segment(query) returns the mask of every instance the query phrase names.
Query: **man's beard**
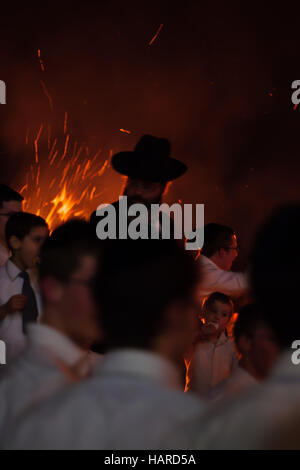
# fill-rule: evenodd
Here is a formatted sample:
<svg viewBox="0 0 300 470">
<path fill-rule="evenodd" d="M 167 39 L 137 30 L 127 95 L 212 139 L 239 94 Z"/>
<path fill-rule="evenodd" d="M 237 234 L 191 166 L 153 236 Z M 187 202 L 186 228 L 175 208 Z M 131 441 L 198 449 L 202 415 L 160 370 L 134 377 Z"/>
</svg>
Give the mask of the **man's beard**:
<svg viewBox="0 0 300 470">
<path fill-rule="evenodd" d="M 150 200 L 149 199 L 145 199 L 141 196 L 137 195 L 131 196 L 131 197 L 127 195 L 127 192 L 126 187 L 123 194 L 125 196 L 127 196 L 127 200 L 128 208 L 130 205 L 137 204 L 141 204 L 145 205 L 149 210 L 151 208 L 151 204 L 161 204 L 162 202 L 162 194 L 161 194 L 157 197 Z"/>
</svg>

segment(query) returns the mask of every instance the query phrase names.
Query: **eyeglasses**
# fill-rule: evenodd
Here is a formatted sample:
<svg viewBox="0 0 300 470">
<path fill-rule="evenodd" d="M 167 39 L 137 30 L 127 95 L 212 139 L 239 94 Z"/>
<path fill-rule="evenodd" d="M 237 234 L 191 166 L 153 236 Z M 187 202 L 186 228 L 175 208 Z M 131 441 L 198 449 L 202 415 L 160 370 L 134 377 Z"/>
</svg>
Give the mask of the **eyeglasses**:
<svg viewBox="0 0 300 470">
<path fill-rule="evenodd" d="M 237 250 L 235 251 L 239 252 L 239 247 L 237 246 L 235 247 L 226 247 L 223 249 L 230 250 Z"/>
<path fill-rule="evenodd" d="M 226 247 L 228 246 L 224 247 L 218 248 L 220 249 L 218 250 L 223 249 L 227 251 L 232 250 L 236 250 L 236 252 L 239 252 L 240 249 L 239 246 L 231 247 Z"/>
</svg>

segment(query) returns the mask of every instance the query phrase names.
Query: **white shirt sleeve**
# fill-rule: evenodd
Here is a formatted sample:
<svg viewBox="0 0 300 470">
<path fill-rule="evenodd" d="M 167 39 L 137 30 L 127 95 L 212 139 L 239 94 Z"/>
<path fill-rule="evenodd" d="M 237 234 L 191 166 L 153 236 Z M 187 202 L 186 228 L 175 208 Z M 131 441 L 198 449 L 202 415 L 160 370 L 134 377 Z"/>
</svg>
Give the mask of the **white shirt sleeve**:
<svg viewBox="0 0 300 470">
<path fill-rule="evenodd" d="M 203 298 L 213 292 L 221 292 L 230 296 L 237 297 L 241 296 L 249 290 L 249 284 L 247 275 L 243 273 L 228 271 L 223 270 L 212 264 L 210 265 L 203 266 L 202 276 L 199 284 L 198 293 L 199 298 Z"/>
</svg>

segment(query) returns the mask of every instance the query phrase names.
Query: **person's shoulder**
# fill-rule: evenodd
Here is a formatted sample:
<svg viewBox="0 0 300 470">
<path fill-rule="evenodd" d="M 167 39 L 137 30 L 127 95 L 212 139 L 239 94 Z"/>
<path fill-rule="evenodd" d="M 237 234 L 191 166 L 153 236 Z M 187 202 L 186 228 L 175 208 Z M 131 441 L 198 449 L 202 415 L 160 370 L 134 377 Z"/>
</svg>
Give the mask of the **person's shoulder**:
<svg viewBox="0 0 300 470">
<path fill-rule="evenodd" d="M 209 272 L 219 271 L 220 269 L 211 259 L 205 256 L 200 254 L 199 258 L 198 259 L 202 269 L 206 272 L 206 271 Z"/>
<path fill-rule="evenodd" d="M 90 222 L 92 223 L 96 220 L 97 220 L 99 216 L 97 216 L 97 209 L 93 211 L 90 216 Z M 115 202 L 104 204 L 108 206 L 112 206 L 117 210 L 119 207 L 119 200 L 115 201 L 113 201 Z"/>
</svg>

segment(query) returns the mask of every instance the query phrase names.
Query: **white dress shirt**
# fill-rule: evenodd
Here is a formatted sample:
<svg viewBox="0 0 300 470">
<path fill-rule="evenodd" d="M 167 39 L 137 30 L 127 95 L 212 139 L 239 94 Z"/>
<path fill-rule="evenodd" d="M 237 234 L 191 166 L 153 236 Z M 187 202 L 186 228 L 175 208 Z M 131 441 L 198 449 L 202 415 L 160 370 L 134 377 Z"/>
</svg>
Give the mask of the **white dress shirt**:
<svg viewBox="0 0 300 470">
<path fill-rule="evenodd" d="M 11 255 L 11 252 L 6 248 L 8 247 L 4 246 L 0 241 L 0 266 L 3 266 L 8 260 Z"/>
<path fill-rule="evenodd" d="M 257 380 L 243 368 L 239 366 L 234 369 L 234 370 L 230 376 L 225 380 L 212 389 L 209 395 L 209 400 L 214 403 L 220 400 L 227 400 L 232 398 L 247 390 L 250 387 L 257 384 Z"/>
<path fill-rule="evenodd" d="M 180 388 L 179 374 L 171 362 L 157 354 L 140 350 L 128 350 L 124 349 L 108 353 L 105 357 L 97 375 L 71 388 L 65 390 L 14 423 L 2 447 L 7 448 L 38 449 L 181 449 L 189 448 L 185 433 L 180 428 L 193 417 L 202 415 L 204 406 L 196 397 L 186 395 Z"/>
<path fill-rule="evenodd" d="M 6 343 L 7 363 L 20 352 L 21 352 L 26 344 L 26 337 L 23 333 L 22 326 L 22 312 L 17 312 L 12 314 L 8 314 L 0 323 L 0 339 Z M 21 294 L 24 281 L 19 275 L 21 271 L 10 259 L 4 265 L 0 267 L 0 305 L 4 305 L 13 295 Z M 38 288 L 32 281 L 31 284 L 35 294 L 39 317 L 42 311 L 41 298 Z"/>
<path fill-rule="evenodd" d="M 214 292 L 220 292 L 235 298 L 239 297 L 245 294 L 249 289 L 247 277 L 244 273 L 233 272 L 220 269 L 212 260 L 201 254 L 198 259 L 201 269 L 201 279 L 196 293 L 200 302 L 202 302 L 204 298 Z"/>
<path fill-rule="evenodd" d="M 238 360 L 234 343 L 231 338 L 228 338 L 223 331 L 216 343 L 213 343 L 209 341 L 201 342 L 197 344 L 190 360 L 185 361 L 187 370 L 186 375 L 186 391 L 191 391 L 198 394 L 203 398 L 208 398 L 208 395 L 212 388 L 229 377 L 238 365 Z"/>
<path fill-rule="evenodd" d="M 10 365 L 6 365 L 0 366 L 0 436 L 5 431 L 11 420 L 16 418 L 20 413 L 34 405 L 44 400 L 72 382 L 67 374 L 68 366 L 71 367 L 82 361 L 84 366 L 92 366 L 90 358 L 90 354 L 76 346 L 71 340 L 57 330 L 50 327 L 44 324 L 35 324 L 28 325 L 28 342 L 26 347 L 20 355 L 12 361 Z M 85 375 L 86 367 L 82 371 Z M 83 363 L 82 359 L 86 359 Z"/>
<path fill-rule="evenodd" d="M 246 393 L 234 398 L 225 406 L 220 402 L 210 411 L 201 423 L 201 429 L 198 433 L 197 441 L 193 445 L 199 449 L 239 449 L 243 450 L 268 449 L 274 435 L 277 437 L 284 425 L 295 416 L 299 416 L 300 402 L 300 365 L 294 365 L 291 360 L 292 350 L 286 351 L 278 362 L 269 378 L 264 382 L 254 386 Z M 199 422 L 194 422 L 194 434 L 199 428 Z"/>
</svg>

